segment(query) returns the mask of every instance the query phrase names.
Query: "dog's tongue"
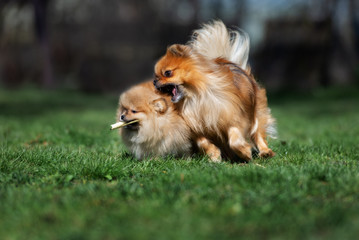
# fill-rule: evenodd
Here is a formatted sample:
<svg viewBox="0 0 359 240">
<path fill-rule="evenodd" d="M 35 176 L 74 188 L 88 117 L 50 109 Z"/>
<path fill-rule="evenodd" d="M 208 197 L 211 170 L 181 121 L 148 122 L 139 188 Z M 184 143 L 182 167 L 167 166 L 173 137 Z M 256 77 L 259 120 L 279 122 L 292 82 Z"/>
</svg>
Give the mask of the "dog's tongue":
<svg viewBox="0 0 359 240">
<path fill-rule="evenodd" d="M 180 101 L 182 97 L 183 96 L 181 92 L 178 92 L 177 86 L 175 86 L 172 90 L 173 97 L 172 95 L 171 101 L 174 103 L 176 103 Z"/>
<path fill-rule="evenodd" d="M 174 98 L 177 94 L 177 88 L 175 86 L 172 91 L 173 96 Z"/>
</svg>

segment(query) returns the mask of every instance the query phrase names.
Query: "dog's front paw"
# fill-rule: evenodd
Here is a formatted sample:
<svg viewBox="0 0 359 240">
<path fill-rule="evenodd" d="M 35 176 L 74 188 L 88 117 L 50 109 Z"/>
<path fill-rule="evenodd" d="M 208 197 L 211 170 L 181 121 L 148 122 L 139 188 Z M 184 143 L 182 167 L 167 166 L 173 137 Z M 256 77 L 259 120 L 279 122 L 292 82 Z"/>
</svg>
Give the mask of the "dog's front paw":
<svg viewBox="0 0 359 240">
<path fill-rule="evenodd" d="M 264 158 L 270 158 L 275 156 L 275 152 L 268 148 L 268 149 L 260 151 L 259 156 L 259 157 Z"/>
<path fill-rule="evenodd" d="M 197 145 L 200 151 L 201 151 L 210 158 L 210 161 L 215 162 L 221 162 L 221 152 L 219 148 L 217 147 L 206 138 L 205 137 L 201 137 L 197 139 Z"/>
<path fill-rule="evenodd" d="M 245 146 L 241 146 L 237 147 L 237 152 L 236 152 L 239 157 L 243 160 L 248 163 L 249 162 L 252 160 L 252 155 L 251 146 L 248 144 L 243 145 Z"/>
<path fill-rule="evenodd" d="M 221 155 L 221 151 L 217 148 L 213 148 L 215 149 L 210 149 L 212 150 L 207 153 L 209 157 L 211 162 L 221 162 L 222 160 Z"/>
</svg>

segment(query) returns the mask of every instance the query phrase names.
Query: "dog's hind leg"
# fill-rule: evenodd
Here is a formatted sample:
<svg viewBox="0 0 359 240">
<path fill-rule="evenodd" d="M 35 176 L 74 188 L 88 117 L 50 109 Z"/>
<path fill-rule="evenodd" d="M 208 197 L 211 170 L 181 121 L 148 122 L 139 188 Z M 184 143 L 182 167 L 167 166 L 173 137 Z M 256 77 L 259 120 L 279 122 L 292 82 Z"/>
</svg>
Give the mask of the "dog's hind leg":
<svg viewBox="0 0 359 240">
<path fill-rule="evenodd" d="M 258 155 L 264 158 L 272 157 L 276 154 L 269 148 L 268 149 L 268 144 L 266 139 L 268 132 L 270 136 L 275 137 L 276 133 L 275 122 L 270 113 L 270 109 L 268 107 L 267 98 L 265 89 L 262 88 L 257 91 L 256 111 L 255 114 L 256 114 L 255 121 L 250 134 L 251 139 L 255 146 L 259 152 Z"/>
<path fill-rule="evenodd" d="M 252 155 L 251 146 L 250 144 L 246 142 L 244 135 L 240 130 L 239 128 L 235 127 L 230 127 L 228 131 L 228 135 L 229 145 L 231 149 L 235 152 L 235 154 L 245 161 L 248 162 L 252 159 Z"/>
<path fill-rule="evenodd" d="M 268 144 L 266 140 L 266 131 L 265 124 L 260 121 L 258 124 L 258 119 L 256 119 L 256 123 L 253 129 L 252 128 L 251 137 L 252 141 L 255 145 L 259 152 L 258 155 L 263 158 L 267 158 L 275 156 L 275 152 L 272 151 L 268 146 Z"/>
</svg>

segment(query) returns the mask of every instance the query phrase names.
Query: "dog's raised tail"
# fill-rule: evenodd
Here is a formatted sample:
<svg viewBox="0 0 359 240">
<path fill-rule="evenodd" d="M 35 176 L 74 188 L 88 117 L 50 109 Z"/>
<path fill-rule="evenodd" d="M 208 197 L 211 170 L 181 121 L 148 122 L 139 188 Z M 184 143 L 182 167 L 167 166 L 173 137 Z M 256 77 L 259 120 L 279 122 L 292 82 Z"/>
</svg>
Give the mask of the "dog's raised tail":
<svg viewBox="0 0 359 240">
<path fill-rule="evenodd" d="M 249 37 L 247 33 L 240 29 L 234 30 L 228 30 L 222 21 L 218 20 L 208 23 L 209 24 L 204 24 L 202 28 L 194 31 L 190 44 L 194 50 L 206 57 L 212 59 L 219 58 L 223 58 L 237 64 L 239 66 L 243 69 L 247 69 L 247 64 L 249 52 Z"/>
</svg>

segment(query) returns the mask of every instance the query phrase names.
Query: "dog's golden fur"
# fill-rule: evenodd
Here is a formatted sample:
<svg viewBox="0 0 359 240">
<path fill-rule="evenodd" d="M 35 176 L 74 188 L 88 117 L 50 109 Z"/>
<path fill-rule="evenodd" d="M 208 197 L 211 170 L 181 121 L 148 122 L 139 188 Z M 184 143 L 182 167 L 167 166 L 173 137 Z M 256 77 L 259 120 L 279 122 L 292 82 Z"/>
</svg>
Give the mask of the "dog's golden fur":
<svg viewBox="0 0 359 240">
<path fill-rule="evenodd" d="M 163 92 L 171 94 L 171 99 L 179 110 L 199 145 L 204 142 L 218 146 L 224 154 L 231 156 L 235 155 L 246 161 L 252 160 L 252 146 L 258 150 L 261 157 L 269 157 L 274 156 L 274 152 L 268 147 L 266 139 L 268 130 L 273 126 L 274 120 L 267 105 L 266 91 L 259 86 L 253 77 L 247 63 L 249 47 L 247 34 L 236 31 L 229 32 L 222 22 L 216 21 L 195 32 L 191 41 L 186 45 L 175 44 L 169 47 L 165 55 L 156 63 L 155 70 L 156 79 L 154 81 L 156 88 Z"/>
<path fill-rule="evenodd" d="M 141 121 L 137 124 L 131 125 L 120 129 L 120 134 L 124 143 L 137 159 L 142 159 L 148 157 L 157 157 L 171 155 L 181 157 L 190 156 L 192 153 L 192 146 L 190 128 L 178 113 L 176 108 L 168 96 L 162 94 L 154 88 L 152 81 L 134 86 L 125 92 L 120 96 L 119 105 L 117 116 L 118 121 L 123 121 L 128 122 L 137 119 Z"/>
</svg>

